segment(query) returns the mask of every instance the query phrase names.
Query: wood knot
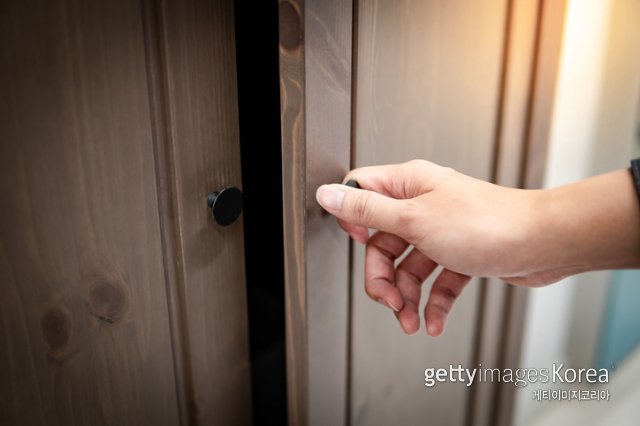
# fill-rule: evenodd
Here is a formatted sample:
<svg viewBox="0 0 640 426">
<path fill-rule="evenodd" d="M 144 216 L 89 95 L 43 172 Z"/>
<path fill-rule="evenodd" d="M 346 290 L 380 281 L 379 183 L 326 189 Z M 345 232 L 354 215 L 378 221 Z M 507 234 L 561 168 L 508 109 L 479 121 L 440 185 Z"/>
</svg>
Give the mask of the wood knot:
<svg viewBox="0 0 640 426">
<path fill-rule="evenodd" d="M 101 276 L 95 277 L 90 285 L 86 301 L 86 305 L 89 313 L 93 316 L 106 323 L 111 324 L 115 323 L 123 318 L 126 312 L 127 304 L 127 296 L 123 287 L 119 282 L 110 280 L 106 277 Z"/>
<path fill-rule="evenodd" d="M 57 357 L 63 354 L 69 343 L 72 333 L 73 323 L 68 312 L 59 307 L 54 306 L 46 309 L 41 316 L 40 323 L 44 339 L 48 347 L 49 356 Z"/>
<path fill-rule="evenodd" d="M 297 6 L 290 1 L 284 0 L 279 2 L 279 38 L 280 46 L 286 50 L 295 50 L 302 44 L 303 38 L 303 30 L 301 17 Z"/>
</svg>

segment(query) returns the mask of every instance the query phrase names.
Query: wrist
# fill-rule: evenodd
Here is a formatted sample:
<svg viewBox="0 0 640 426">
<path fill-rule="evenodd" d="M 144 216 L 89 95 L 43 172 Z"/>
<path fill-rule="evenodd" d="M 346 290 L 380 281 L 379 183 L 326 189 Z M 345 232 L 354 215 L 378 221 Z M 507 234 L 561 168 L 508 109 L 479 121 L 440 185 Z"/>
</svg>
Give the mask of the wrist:
<svg viewBox="0 0 640 426">
<path fill-rule="evenodd" d="M 548 270 L 564 270 L 571 274 L 592 270 L 630 268 L 640 266 L 640 208 L 629 170 L 621 170 L 591 178 L 572 184 L 541 191 L 538 206 L 539 213 L 537 222 L 539 230 L 536 234 L 538 253 L 542 267 Z"/>
<path fill-rule="evenodd" d="M 558 269 L 564 265 L 573 264 L 577 261 L 572 257 L 573 251 L 571 244 L 570 230 L 564 222 L 566 218 L 563 211 L 568 207 L 564 205 L 563 195 L 555 189 L 541 189 L 539 190 L 526 190 L 529 202 L 527 206 L 530 211 L 529 216 L 531 220 L 526 221 L 525 234 L 527 243 L 525 249 L 527 254 L 525 274 L 537 274 Z"/>
</svg>

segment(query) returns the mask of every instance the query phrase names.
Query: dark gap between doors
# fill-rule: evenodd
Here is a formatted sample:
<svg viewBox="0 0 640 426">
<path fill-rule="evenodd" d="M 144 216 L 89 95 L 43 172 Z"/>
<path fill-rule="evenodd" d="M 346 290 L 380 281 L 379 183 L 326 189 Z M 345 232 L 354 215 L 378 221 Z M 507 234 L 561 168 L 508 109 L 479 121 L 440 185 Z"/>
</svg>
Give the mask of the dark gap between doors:
<svg viewBox="0 0 640 426">
<path fill-rule="evenodd" d="M 284 280 L 280 115 L 278 20 L 278 1 L 243 2 L 235 0 L 236 53 L 244 210 L 245 262 L 248 301 L 253 419 L 254 425 L 285 425 L 287 421 Z"/>
</svg>

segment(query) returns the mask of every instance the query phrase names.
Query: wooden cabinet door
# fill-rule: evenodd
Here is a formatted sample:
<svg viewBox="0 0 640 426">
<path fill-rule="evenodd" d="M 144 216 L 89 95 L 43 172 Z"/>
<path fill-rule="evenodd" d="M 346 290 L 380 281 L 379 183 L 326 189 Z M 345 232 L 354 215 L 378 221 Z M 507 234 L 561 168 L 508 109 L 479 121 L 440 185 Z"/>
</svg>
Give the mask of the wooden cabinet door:
<svg viewBox="0 0 640 426">
<path fill-rule="evenodd" d="M 522 0 L 510 1 L 467 0 L 425 1 L 359 0 L 357 23 L 357 60 L 353 148 L 355 166 L 398 162 L 421 158 L 452 167 L 463 173 L 506 186 L 529 188 L 540 187 L 543 174 L 566 2 Z M 431 424 L 511 424 L 514 386 L 508 383 L 476 383 L 471 387 L 452 382 L 440 383 L 432 389 L 424 387 L 424 369 L 462 366 L 466 368 L 519 368 L 519 351 L 526 289 L 510 286 L 496 278 L 474 278 L 466 288 L 448 318 L 446 331 L 437 340 L 427 336 L 422 322 L 420 332 L 413 336 L 405 336 L 389 312 L 370 302 L 362 290 L 364 261 L 362 247 L 354 248 L 351 359 L 351 425 L 381 425 L 397 422 L 408 425 Z M 423 284 L 422 309 L 434 277 Z"/>
<path fill-rule="evenodd" d="M 186 1 L 59 0 L 48 2 L 10 0 L 0 8 L 0 424 L 120 425 L 173 424 L 246 424 L 250 422 L 249 364 L 244 274 L 242 219 L 225 228 L 215 224 L 206 205 L 207 193 L 231 185 L 241 187 L 232 0 Z"/>
<path fill-rule="evenodd" d="M 357 80 L 354 151 L 356 166 L 402 162 L 417 158 L 429 160 L 484 180 L 490 180 L 495 146 L 495 127 L 498 119 L 501 70 L 507 8 L 507 1 L 423 1 L 360 1 L 358 24 Z M 467 286 L 455 306 L 443 335 L 436 339 L 427 336 L 422 315 L 420 331 L 412 336 L 405 335 L 391 312 L 370 301 L 364 292 L 364 250 L 359 246 L 355 247 L 353 275 L 352 396 L 351 419 L 353 425 L 381 425 L 397 422 L 407 425 L 432 424 L 463 425 L 466 420 L 466 407 L 471 391 L 458 383 L 439 383 L 435 389 L 424 388 L 424 368 L 456 366 L 475 367 L 474 353 L 480 280 L 476 278 Z M 432 281 L 432 277 L 423 285 L 421 313 Z"/>
<path fill-rule="evenodd" d="M 444 335 L 436 339 L 427 336 L 422 323 L 418 334 L 406 337 L 389 309 L 371 301 L 364 292 L 364 247 L 350 242 L 333 219 L 315 203 L 315 192 L 320 184 L 341 182 L 349 168 L 408 161 L 417 157 L 452 167 L 468 175 L 508 186 L 538 187 L 542 176 L 564 12 L 564 1 L 512 0 L 280 0 L 280 56 L 287 321 L 287 347 L 290 423 L 298 425 L 333 425 L 510 424 L 513 388 L 485 382 L 470 389 L 459 383 L 440 383 L 436 389 L 424 388 L 424 369 L 462 365 L 466 367 L 517 368 L 525 293 L 496 279 L 474 278 L 452 311 Z M 422 309 L 433 278 L 423 284 Z"/>
</svg>

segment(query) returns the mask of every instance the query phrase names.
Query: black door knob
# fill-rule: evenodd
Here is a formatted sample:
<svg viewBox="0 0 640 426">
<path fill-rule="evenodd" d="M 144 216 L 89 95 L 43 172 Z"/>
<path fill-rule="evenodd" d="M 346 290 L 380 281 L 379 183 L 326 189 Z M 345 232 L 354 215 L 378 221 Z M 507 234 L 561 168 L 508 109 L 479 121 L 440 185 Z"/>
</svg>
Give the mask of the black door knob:
<svg viewBox="0 0 640 426">
<path fill-rule="evenodd" d="M 209 194 L 207 198 L 207 204 L 211 209 L 214 220 L 221 226 L 227 226 L 234 222 L 239 216 L 242 210 L 243 202 L 242 192 L 237 187 L 228 187 L 219 191 Z"/>
</svg>

